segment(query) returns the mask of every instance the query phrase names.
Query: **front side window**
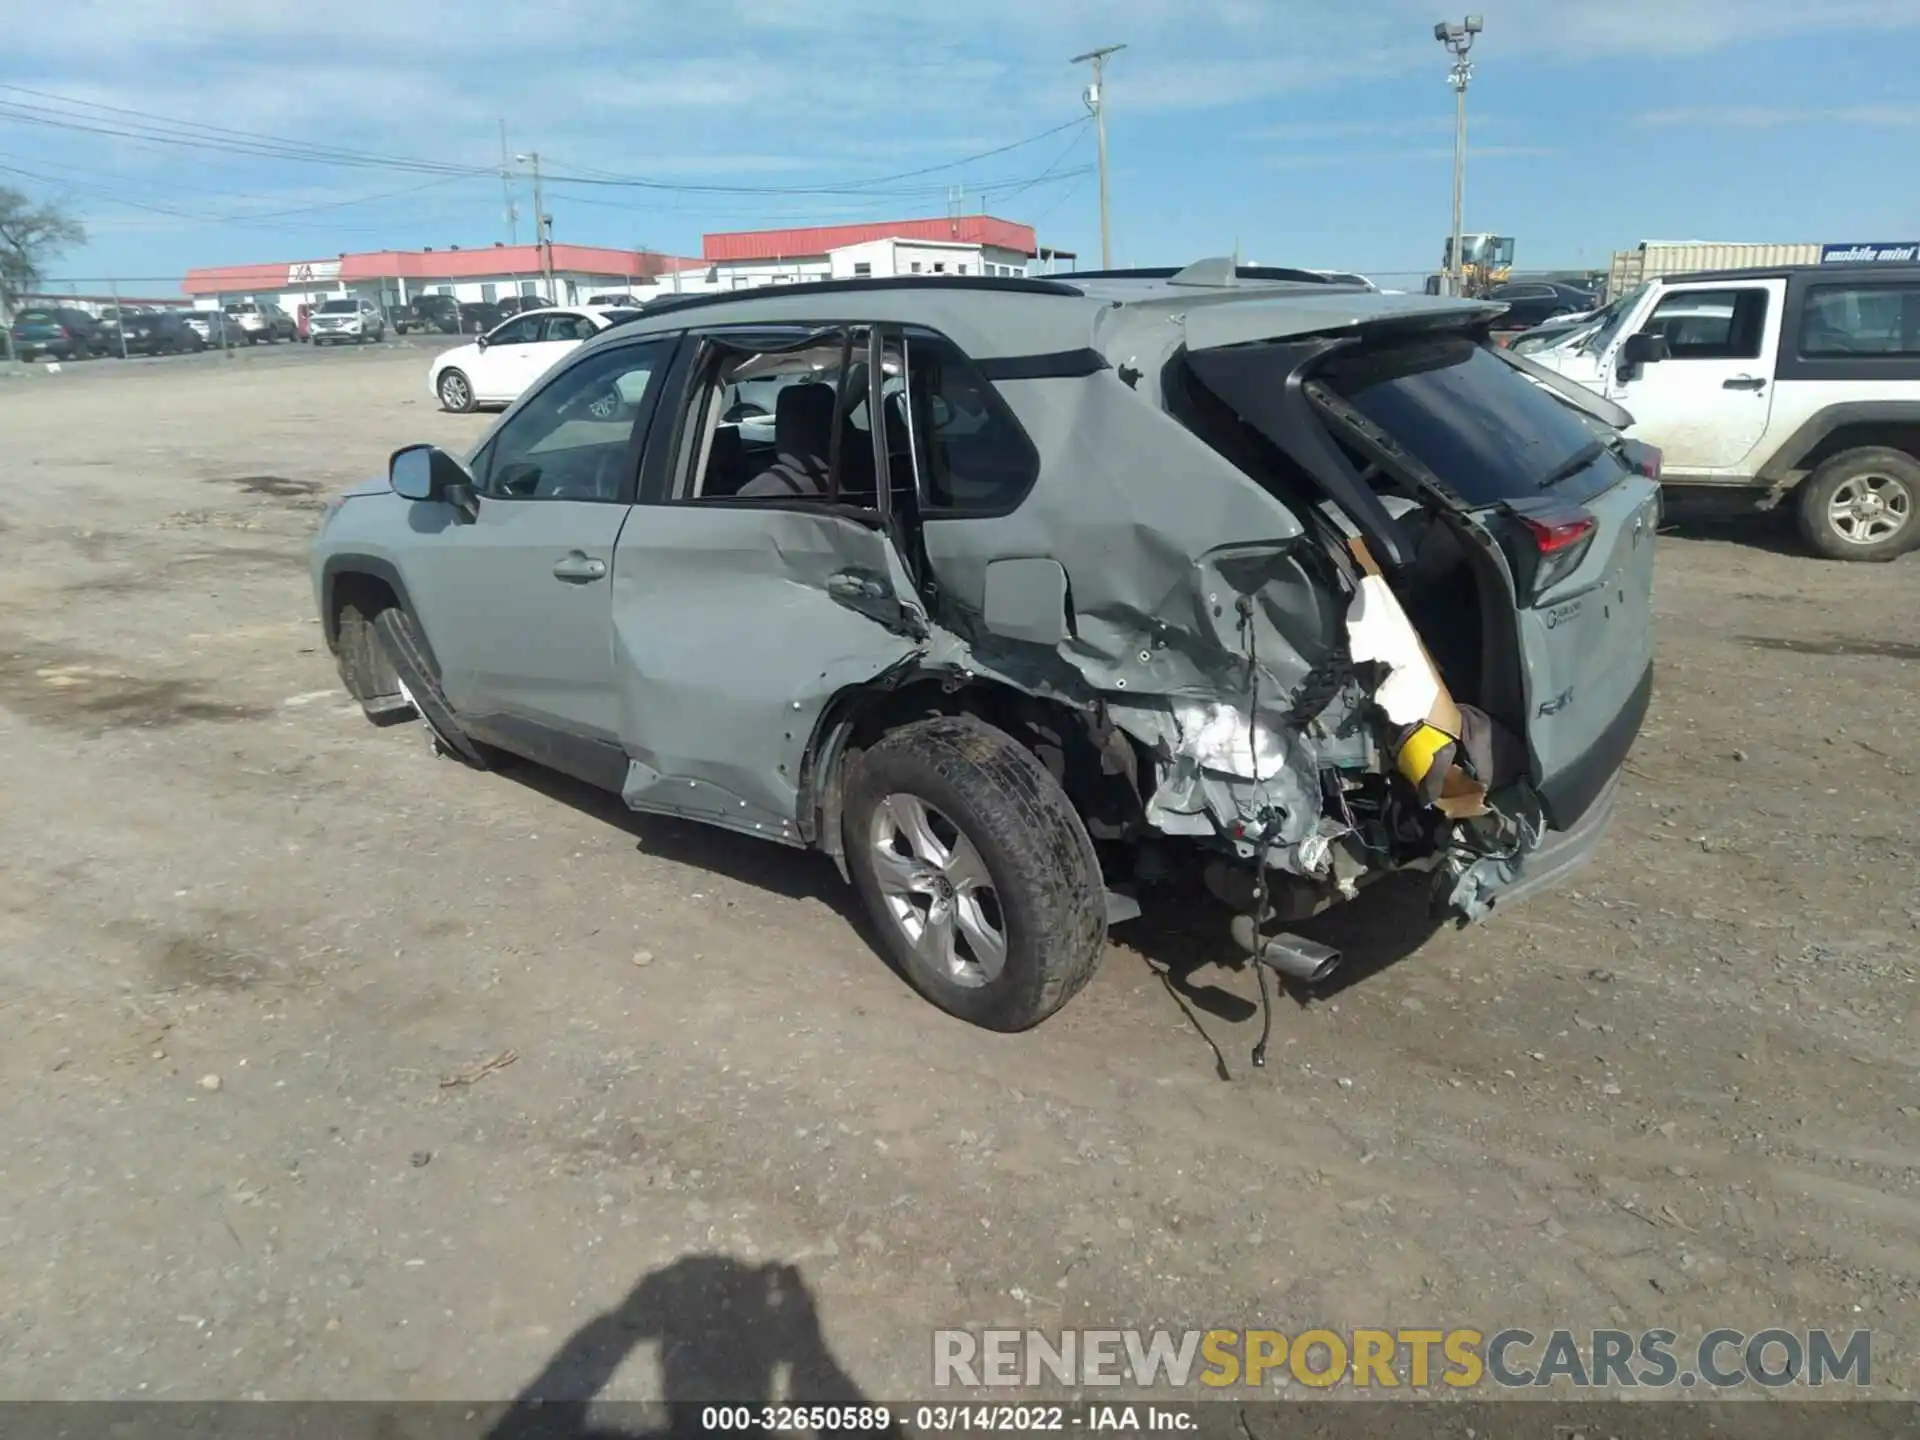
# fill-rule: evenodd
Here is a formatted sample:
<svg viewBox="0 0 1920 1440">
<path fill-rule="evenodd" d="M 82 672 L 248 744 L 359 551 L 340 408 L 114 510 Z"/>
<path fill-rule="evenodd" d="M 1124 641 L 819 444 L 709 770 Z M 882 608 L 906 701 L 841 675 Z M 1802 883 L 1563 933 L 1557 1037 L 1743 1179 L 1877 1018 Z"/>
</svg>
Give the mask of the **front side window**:
<svg viewBox="0 0 1920 1440">
<path fill-rule="evenodd" d="M 1860 355 L 1920 355 L 1920 285 L 1825 285 L 1812 288 L 1807 295 L 1800 337 L 1800 352 L 1803 356 L 1826 358 Z"/>
<path fill-rule="evenodd" d="M 1666 336 L 1672 360 L 1751 359 L 1760 356 L 1769 295 L 1765 287 L 1740 287 L 1714 290 L 1688 290 L 1671 292 L 1661 300 L 1641 330 Z"/>
<path fill-rule="evenodd" d="M 534 343 L 540 338 L 541 318 L 533 316 L 521 316 L 500 325 L 487 336 L 489 346 L 508 345 L 521 345 Z"/>
<path fill-rule="evenodd" d="M 669 360 L 674 342 L 662 340 L 601 351 L 565 369 L 535 395 L 492 437 L 477 467 L 476 481 L 481 495 L 499 499 L 616 501 L 621 498 L 633 463 L 632 440 L 636 426 L 644 420 L 653 379 Z"/>
</svg>

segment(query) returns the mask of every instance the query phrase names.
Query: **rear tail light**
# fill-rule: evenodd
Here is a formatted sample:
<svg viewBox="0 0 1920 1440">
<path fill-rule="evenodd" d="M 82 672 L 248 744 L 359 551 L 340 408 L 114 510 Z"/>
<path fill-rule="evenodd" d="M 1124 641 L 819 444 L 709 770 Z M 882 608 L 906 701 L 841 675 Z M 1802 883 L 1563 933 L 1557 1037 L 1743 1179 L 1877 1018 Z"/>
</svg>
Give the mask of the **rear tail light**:
<svg viewBox="0 0 1920 1440">
<path fill-rule="evenodd" d="M 1532 536 L 1537 553 L 1542 556 L 1556 555 L 1572 547 L 1589 541 L 1597 523 L 1591 514 L 1582 512 L 1563 518 L 1545 519 L 1521 516 L 1521 523 Z"/>
<path fill-rule="evenodd" d="M 55 335 L 62 340 L 71 338 L 70 334 L 66 327 L 61 325 L 54 326 Z"/>
<path fill-rule="evenodd" d="M 1579 569 L 1597 533 L 1598 523 L 1593 514 L 1579 506 L 1561 503 L 1536 503 L 1509 507 L 1517 524 L 1509 530 L 1506 548 L 1515 573 L 1516 588 L 1522 603 L 1530 604 Z"/>
</svg>

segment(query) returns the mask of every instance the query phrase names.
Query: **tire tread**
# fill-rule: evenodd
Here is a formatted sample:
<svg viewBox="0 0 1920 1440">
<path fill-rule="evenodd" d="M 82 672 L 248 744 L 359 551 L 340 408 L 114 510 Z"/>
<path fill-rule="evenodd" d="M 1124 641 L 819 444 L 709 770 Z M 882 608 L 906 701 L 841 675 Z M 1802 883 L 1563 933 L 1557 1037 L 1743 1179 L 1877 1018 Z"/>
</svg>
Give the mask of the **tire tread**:
<svg viewBox="0 0 1920 1440">
<path fill-rule="evenodd" d="M 978 990 L 933 988 L 911 962 L 896 926 L 882 913 L 875 916 L 897 964 L 920 992 L 952 1013 L 994 1030 L 1025 1030 L 1053 1014 L 1088 982 L 1104 954 L 1107 930 L 1104 887 L 1098 858 L 1086 829 L 1057 780 L 1032 753 L 1006 733 L 969 715 L 934 717 L 896 729 L 858 757 L 849 785 L 846 845 L 869 908 L 879 910 L 865 853 L 867 819 L 880 798 L 899 789 L 921 794 L 929 771 L 953 796 L 923 795 L 966 829 L 994 873 L 1003 920 L 1009 927 L 1009 959 L 1000 979 Z"/>
</svg>

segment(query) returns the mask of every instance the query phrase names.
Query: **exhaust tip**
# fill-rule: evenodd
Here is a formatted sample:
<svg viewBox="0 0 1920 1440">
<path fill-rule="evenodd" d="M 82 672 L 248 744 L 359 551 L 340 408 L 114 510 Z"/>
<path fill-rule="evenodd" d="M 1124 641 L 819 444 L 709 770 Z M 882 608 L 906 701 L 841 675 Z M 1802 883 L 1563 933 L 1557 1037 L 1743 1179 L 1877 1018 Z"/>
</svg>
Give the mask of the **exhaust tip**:
<svg viewBox="0 0 1920 1440">
<path fill-rule="evenodd" d="M 1233 938 L 1259 964 L 1263 964 L 1288 978 L 1309 986 L 1324 982 L 1341 966 L 1344 957 L 1341 951 L 1294 934 L 1284 932 L 1262 938 L 1256 936 L 1254 916 L 1243 913 L 1234 917 L 1230 925 Z"/>
</svg>

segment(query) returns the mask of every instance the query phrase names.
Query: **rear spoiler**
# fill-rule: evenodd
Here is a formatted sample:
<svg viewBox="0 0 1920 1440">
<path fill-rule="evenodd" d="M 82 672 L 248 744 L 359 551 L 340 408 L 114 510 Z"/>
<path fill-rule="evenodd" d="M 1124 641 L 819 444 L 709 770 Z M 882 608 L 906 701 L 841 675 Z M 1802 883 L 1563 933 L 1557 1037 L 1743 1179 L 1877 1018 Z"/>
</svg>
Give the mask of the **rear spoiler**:
<svg viewBox="0 0 1920 1440">
<path fill-rule="evenodd" d="M 1634 423 L 1634 417 L 1624 408 L 1522 354 L 1515 353 L 1511 349 L 1498 345 L 1488 347 L 1493 354 L 1517 370 L 1551 389 L 1576 408 L 1617 430 L 1625 430 Z"/>
</svg>

